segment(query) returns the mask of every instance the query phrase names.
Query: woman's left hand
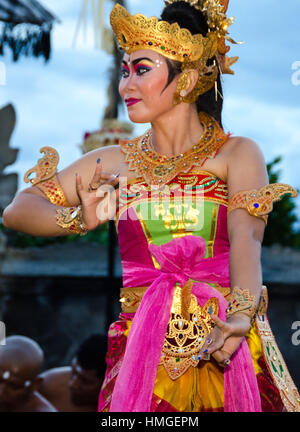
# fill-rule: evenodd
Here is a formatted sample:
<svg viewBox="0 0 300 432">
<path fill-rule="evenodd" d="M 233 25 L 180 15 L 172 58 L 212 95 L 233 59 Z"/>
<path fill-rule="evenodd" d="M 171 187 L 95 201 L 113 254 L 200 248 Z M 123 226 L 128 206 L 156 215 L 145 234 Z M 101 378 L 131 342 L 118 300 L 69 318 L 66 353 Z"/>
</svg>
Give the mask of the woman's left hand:
<svg viewBox="0 0 300 432">
<path fill-rule="evenodd" d="M 250 329 L 251 323 L 251 319 L 246 314 L 242 313 L 235 313 L 229 317 L 226 321 L 222 321 L 217 315 L 212 314 L 211 316 L 212 320 L 215 324 L 215 326 L 210 333 L 207 338 L 202 348 L 199 353 L 202 358 L 206 354 L 212 354 L 217 351 L 222 349 L 227 339 L 232 336 L 241 337 L 246 335 Z M 231 355 L 234 353 L 232 351 Z"/>
</svg>

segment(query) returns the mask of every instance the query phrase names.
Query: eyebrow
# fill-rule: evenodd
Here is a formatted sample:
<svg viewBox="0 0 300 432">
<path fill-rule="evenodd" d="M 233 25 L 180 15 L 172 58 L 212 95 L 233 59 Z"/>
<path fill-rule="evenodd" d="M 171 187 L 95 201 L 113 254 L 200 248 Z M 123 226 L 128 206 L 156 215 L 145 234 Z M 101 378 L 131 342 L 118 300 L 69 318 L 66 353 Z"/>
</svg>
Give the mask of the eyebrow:
<svg viewBox="0 0 300 432">
<path fill-rule="evenodd" d="M 151 59 L 146 57 L 141 57 L 143 58 L 139 58 L 132 61 L 133 65 L 135 65 L 141 61 L 143 60 L 147 60 L 154 64 L 154 63 Z M 124 60 L 121 62 L 127 65 L 127 62 Z"/>
</svg>

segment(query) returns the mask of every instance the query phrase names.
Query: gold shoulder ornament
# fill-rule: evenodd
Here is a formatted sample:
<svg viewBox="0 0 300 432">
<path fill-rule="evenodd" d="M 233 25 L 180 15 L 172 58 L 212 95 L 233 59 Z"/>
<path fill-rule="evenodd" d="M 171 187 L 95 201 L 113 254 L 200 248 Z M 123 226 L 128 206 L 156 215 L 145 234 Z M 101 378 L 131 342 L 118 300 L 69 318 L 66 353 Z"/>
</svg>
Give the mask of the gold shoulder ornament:
<svg viewBox="0 0 300 432">
<path fill-rule="evenodd" d="M 59 160 L 58 152 L 52 147 L 45 146 L 40 149 L 40 153 L 44 153 L 44 156 L 38 160 L 37 164 L 26 172 L 24 176 L 24 182 L 33 184 L 31 185 L 37 187 L 45 194 L 47 200 L 59 207 L 64 207 L 63 209 L 59 208 L 56 211 L 56 222 L 58 226 L 67 230 L 71 234 L 76 234 L 85 235 L 88 231 L 82 220 L 82 209 L 80 204 L 78 207 L 70 206 L 63 190 L 57 177 L 57 167 Z M 29 178 L 32 173 L 36 174 L 35 178 Z"/>
<path fill-rule="evenodd" d="M 258 190 L 254 189 L 246 191 L 239 191 L 229 200 L 227 212 L 228 213 L 233 210 L 239 208 L 243 208 L 247 210 L 249 214 L 263 219 L 267 225 L 267 216 L 273 209 L 273 202 L 280 200 L 283 195 L 290 193 L 292 197 L 296 197 L 298 193 L 295 188 L 287 184 L 279 183 L 273 183 L 265 186 Z"/>
<path fill-rule="evenodd" d="M 37 164 L 26 172 L 24 176 L 24 183 L 30 183 L 34 186 L 38 187 L 45 195 L 50 202 L 57 205 L 67 207 L 69 206 L 67 199 L 57 177 L 57 166 L 59 162 L 59 157 L 58 153 L 54 148 L 47 146 L 40 148 L 40 153 L 44 153 L 44 156 L 38 160 Z M 30 175 L 35 173 L 35 177 L 30 179 Z"/>
</svg>

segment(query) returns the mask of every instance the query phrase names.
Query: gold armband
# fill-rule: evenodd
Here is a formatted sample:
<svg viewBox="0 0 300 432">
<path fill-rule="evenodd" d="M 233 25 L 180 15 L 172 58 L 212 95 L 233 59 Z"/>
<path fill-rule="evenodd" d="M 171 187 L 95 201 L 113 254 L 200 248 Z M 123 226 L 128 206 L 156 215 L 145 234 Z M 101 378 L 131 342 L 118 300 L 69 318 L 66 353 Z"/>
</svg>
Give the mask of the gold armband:
<svg viewBox="0 0 300 432">
<path fill-rule="evenodd" d="M 86 234 L 88 230 L 84 225 L 82 219 L 82 209 L 80 205 L 76 207 L 71 207 L 59 209 L 56 210 L 56 223 L 61 227 L 68 230 L 72 234 L 79 234 L 82 236 Z"/>
<path fill-rule="evenodd" d="M 267 216 L 273 209 L 273 202 L 280 200 L 283 195 L 290 193 L 294 198 L 298 195 L 297 191 L 291 186 L 287 184 L 279 183 L 273 183 L 265 186 L 258 190 L 254 189 L 246 191 L 241 191 L 236 193 L 229 201 L 228 205 L 227 214 L 231 211 L 237 208 L 243 208 L 247 210 L 249 214 L 263 219 L 267 225 Z"/>
<path fill-rule="evenodd" d="M 43 147 L 40 149 L 40 153 L 44 152 L 45 154 L 40 160 L 39 158 L 37 165 L 27 171 L 24 176 L 24 183 L 30 183 L 34 186 L 38 187 L 45 195 L 50 202 L 56 205 L 60 206 L 69 207 L 70 205 L 66 198 L 63 190 L 56 175 L 57 171 L 57 167 L 59 160 L 59 156 L 57 152 L 54 148 L 50 147 Z M 32 173 L 36 173 L 35 178 L 31 179 L 30 176 Z"/>
<path fill-rule="evenodd" d="M 256 305 L 255 296 L 251 296 L 248 290 L 243 290 L 236 286 L 235 286 L 232 291 L 230 295 L 230 299 L 226 311 L 226 316 L 227 318 L 231 316 L 237 312 L 242 312 L 248 316 L 252 319 L 256 312 Z"/>
</svg>

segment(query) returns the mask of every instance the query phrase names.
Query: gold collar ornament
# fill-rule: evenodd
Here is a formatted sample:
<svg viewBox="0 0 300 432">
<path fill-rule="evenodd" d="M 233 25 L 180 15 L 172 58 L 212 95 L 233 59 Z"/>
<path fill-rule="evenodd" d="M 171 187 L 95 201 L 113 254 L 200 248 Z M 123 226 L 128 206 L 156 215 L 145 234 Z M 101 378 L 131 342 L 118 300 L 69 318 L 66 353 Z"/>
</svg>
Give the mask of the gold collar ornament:
<svg viewBox="0 0 300 432">
<path fill-rule="evenodd" d="M 141 14 L 130 15 L 128 11 L 122 6 L 117 3 L 111 11 L 110 20 L 111 26 L 118 42 L 121 48 L 126 53 L 130 54 L 140 50 L 152 50 L 172 60 L 178 61 L 182 63 L 182 72 L 192 67 L 199 71 L 199 78 L 196 93 L 190 102 L 194 102 L 198 96 L 205 93 L 212 88 L 217 78 L 219 66 L 221 73 L 234 73 L 229 67 L 239 58 L 237 57 L 225 60 L 226 54 L 230 48 L 224 45 L 225 38 L 236 44 L 228 35 L 227 27 L 233 23 L 233 17 L 227 19 L 225 14 L 229 0 L 218 1 L 214 0 L 199 1 L 196 6 L 194 0 L 186 1 L 194 7 L 199 7 L 206 15 L 209 27 L 209 31 L 206 36 L 199 34 L 192 35 L 188 29 L 182 28 L 176 23 L 171 24 L 156 17 L 152 17 L 148 18 Z M 216 62 L 211 66 L 207 67 L 207 61 L 215 56 L 217 54 L 218 64 Z M 173 4 L 172 0 L 168 2 Z"/>
<path fill-rule="evenodd" d="M 199 119 L 204 129 L 204 131 L 198 143 L 184 153 L 169 157 L 161 154 L 155 151 L 151 144 L 152 130 L 148 130 L 145 134 L 132 140 L 124 140 L 120 141 L 120 148 L 125 155 L 125 161 L 129 163 L 129 170 L 136 172 L 137 176 L 143 177 L 149 185 L 158 186 L 163 186 L 169 182 L 180 173 L 189 171 L 194 166 L 202 166 L 208 158 L 214 158 L 218 151 L 226 141 L 230 135 L 225 133 L 216 121 L 210 116 L 203 112 L 199 112 Z"/>
</svg>

